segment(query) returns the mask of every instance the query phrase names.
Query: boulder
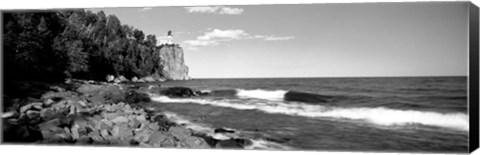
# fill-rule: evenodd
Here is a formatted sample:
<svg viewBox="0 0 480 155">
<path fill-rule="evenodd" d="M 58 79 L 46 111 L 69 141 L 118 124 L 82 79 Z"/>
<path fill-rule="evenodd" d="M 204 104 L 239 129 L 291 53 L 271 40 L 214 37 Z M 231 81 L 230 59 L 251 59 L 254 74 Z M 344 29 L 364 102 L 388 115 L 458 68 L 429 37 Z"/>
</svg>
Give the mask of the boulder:
<svg viewBox="0 0 480 155">
<path fill-rule="evenodd" d="M 138 82 L 138 78 L 136 77 L 134 77 L 130 80 L 133 82 Z"/>
<path fill-rule="evenodd" d="M 192 89 L 184 87 L 169 87 L 171 88 L 166 88 L 159 93 L 169 97 L 188 97 L 197 96 L 197 92 Z"/>
<path fill-rule="evenodd" d="M 148 102 L 150 101 L 150 99 L 149 95 L 142 93 L 140 93 L 136 91 L 130 91 L 125 94 L 125 102 L 131 103 Z"/>
<path fill-rule="evenodd" d="M 127 123 L 128 123 L 129 119 L 123 116 L 119 116 L 119 117 L 112 119 L 111 121 L 116 124 Z"/>
<path fill-rule="evenodd" d="M 228 148 L 233 149 L 231 148 L 236 149 L 243 149 L 243 146 L 238 142 L 233 139 L 228 139 L 230 140 L 224 140 L 217 142 L 215 147 L 218 148 Z"/>
<path fill-rule="evenodd" d="M 186 140 L 188 136 L 189 138 L 191 134 L 191 132 L 189 130 L 183 127 L 170 127 L 168 131 L 175 137 L 180 140 L 183 141 L 181 140 Z"/>
<path fill-rule="evenodd" d="M 178 142 L 177 141 L 177 146 L 185 148 L 189 148 L 202 149 L 210 148 L 209 144 L 203 139 L 198 137 L 188 136 L 189 137 L 185 137 L 185 139 L 181 140 Z"/>
<path fill-rule="evenodd" d="M 107 82 L 111 82 L 115 79 L 113 75 L 107 75 L 106 78 Z"/>
<path fill-rule="evenodd" d="M 238 138 L 234 139 L 234 140 L 244 147 L 253 145 L 253 141 L 249 139 Z"/>
<path fill-rule="evenodd" d="M 40 112 L 40 117 L 41 117 L 45 120 L 50 120 L 55 118 L 63 116 L 61 114 L 57 113 L 51 109 L 42 109 Z"/>
<path fill-rule="evenodd" d="M 134 140 L 140 143 L 145 143 L 149 141 L 151 136 L 154 132 L 155 131 L 150 130 L 146 129 L 148 130 L 143 130 L 135 134 Z"/>
<path fill-rule="evenodd" d="M 121 74 L 118 78 L 118 81 L 119 79 L 121 83 L 122 82 L 129 81 L 122 75 Z"/>
<path fill-rule="evenodd" d="M 155 131 L 151 136 L 151 138 L 149 142 L 149 145 L 155 147 L 174 147 L 175 145 L 175 141 L 174 137 L 166 133 L 159 131 Z"/>
</svg>

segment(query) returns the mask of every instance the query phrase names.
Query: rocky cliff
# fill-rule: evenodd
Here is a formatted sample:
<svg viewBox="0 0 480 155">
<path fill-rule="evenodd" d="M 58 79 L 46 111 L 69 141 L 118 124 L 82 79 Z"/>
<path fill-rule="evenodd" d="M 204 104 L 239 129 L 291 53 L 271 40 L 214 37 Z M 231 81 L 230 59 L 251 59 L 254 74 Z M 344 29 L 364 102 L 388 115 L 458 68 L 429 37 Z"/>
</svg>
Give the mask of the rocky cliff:
<svg viewBox="0 0 480 155">
<path fill-rule="evenodd" d="M 184 60 L 184 55 L 183 50 L 178 44 L 176 45 L 162 45 L 160 48 L 159 54 L 160 58 L 160 62 L 159 62 L 162 69 L 161 71 L 161 75 L 168 80 L 187 80 L 191 78 L 188 75 L 188 67 L 185 65 Z"/>
</svg>

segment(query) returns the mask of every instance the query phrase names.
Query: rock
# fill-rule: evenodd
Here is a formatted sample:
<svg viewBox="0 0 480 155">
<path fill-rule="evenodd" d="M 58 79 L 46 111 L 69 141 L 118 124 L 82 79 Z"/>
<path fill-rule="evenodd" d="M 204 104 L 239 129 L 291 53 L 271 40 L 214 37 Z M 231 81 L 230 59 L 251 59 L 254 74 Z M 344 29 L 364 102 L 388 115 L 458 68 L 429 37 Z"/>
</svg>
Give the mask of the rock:
<svg viewBox="0 0 480 155">
<path fill-rule="evenodd" d="M 129 91 L 125 96 L 125 101 L 129 103 L 134 103 L 145 102 L 149 102 L 150 100 L 150 99 L 149 95 L 143 93 L 139 93 L 135 91 Z"/>
<path fill-rule="evenodd" d="M 186 137 L 186 139 L 182 141 L 178 142 L 178 145 L 182 147 L 189 148 L 201 149 L 210 148 L 209 144 L 203 139 L 198 137 L 188 136 L 190 137 Z"/>
<path fill-rule="evenodd" d="M 146 122 L 147 120 L 145 116 L 146 115 L 138 115 L 136 119 L 141 122 Z"/>
<path fill-rule="evenodd" d="M 165 131 L 169 129 L 172 126 L 176 125 L 176 123 L 172 122 L 169 120 L 163 115 L 157 115 L 152 119 L 157 123 L 160 128 L 161 129 Z"/>
<path fill-rule="evenodd" d="M 38 110 L 41 110 L 43 107 L 43 103 L 41 102 L 33 102 L 35 103 L 31 103 L 33 109 L 34 108 Z"/>
<path fill-rule="evenodd" d="M 161 58 L 162 58 L 159 63 L 159 66 L 163 66 L 161 71 L 160 72 L 166 79 L 173 80 L 185 80 L 189 79 L 188 74 L 188 68 L 184 63 L 183 49 L 181 47 L 177 46 L 161 46 L 160 51 L 159 53 Z"/>
<path fill-rule="evenodd" d="M 29 104 L 22 106 L 20 109 L 20 113 L 25 113 L 26 111 L 31 109 L 32 107 L 32 105 L 30 104 Z"/>
<path fill-rule="evenodd" d="M 7 119 L 7 118 L 18 117 L 18 113 L 15 111 L 11 111 L 3 113 L 1 117 Z"/>
<path fill-rule="evenodd" d="M 70 135 L 68 133 L 67 134 L 63 128 L 55 127 L 50 128 L 41 130 L 42 135 L 43 139 L 50 143 L 57 143 L 61 142 L 70 141 L 71 139 Z"/>
<path fill-rule="evenodd" d="M 145 143 L 149 141 L 151 136 L 151 135 L 155 132 L 151 130 L 143 130 L 140 132 L 135 134 L 134 140 L 140 143 Z"/>
<path fill-rule="evenodd" d="M 104 119 L 102 119 L 101 122 L 106 125 L 107 128 L 110 129 L 113 127 L 114 123 L 111 121 Z"/>
<path fill-rule="evenodd" d="M 86 107 L 87 106 L 86 102 L 82 101 L 78 101 L 78 105 L 79 103 L 82 107 Z"/>
<path fill-rule="evenodd" d="M 252 141 L 249 139 L 238 138 L 234 139 L 234 140 L 244 147 L 253 145 L 253 141 Z"/>
<path fill-rule="evenodd" d="M 121 125 L 114 125 L 112 132 L 112 136 L 115 137 L 117 137 L 124 140 L 133 139 L 133 133 L 131 129 L 129 128 L 128 127 L 128 126 L 124 124 L 119 124 Z"/>
<path fill-rule="evenodd" d="M 149 76 L 142 78 L 143 81 L 148 82 L 155 82 L 155 79 L 153 77 Z"/>
<path fill-rule="evenodd" d="M 128 123 L 129 119 L 123 116 L 118 116 L 120 117 L 115 118 L 112 120 L 111 121 L 116 124 L 127 123 Z"/>
<path fill-rule="evenodd" d="M 189 88 L 181 87 L 169 87 L 171 88 L 167 88 L 161 91 L 160 93 L 169 97 L 190 97 L 195 96 L 197 95 L 195 91 Z"/>
<path fill-rule="evenodd" d="M 44 101 L 44 106 L 48 106 L 47 107 L 51 105 L 51 104 L 55 102 L 51 99 L 48 99 Z"/>
<path fill-rule="evenodd" d="M 149 145 L 150 145 L 154 147 L 174 147 L 175 145 L 175 140 L 173 136 L 167 134 L 160 131 L 155 131 L 151 136 L 151 140 L 150 138 Z"/>
<path fill-rule="evenodd" d="M 136 77 L 134 77 L 130 80 L 133 82 L 137 82 L 138 80 L 138 78 Z"/>
<path fill-rule="evenodd" d="M 31 119 L 35 118 L 40 117 L 40 112 L 35 110 L 29 110 L 26 112 L 26 116 Z"/>
<path fill-rule="evenodd" d="M 114 80 L 114 76 L 112 75 L 107 75 L 106 78 L 107 82 L 112 82 Z"/>
<path fill-rule="evenodd" d="M 214 130 L 214 133 L 235 133 L 235 131 L 222 128 L 218 128 Z"/>
<path fill-rule="evenodd" d="M 54 110 L 48 109 L 42 109 L 40 112 L 40 116 L 45 120 L 50 120 L 61 116 L 61 114 L 58 114 L 53 111 Z"/>
<path fill-rule="evenodd" d="M 99 142 L 103 141 L 103 139 L 100 134 L 96 129 L 95 131 L 93 131 L 88 134 L 88 138 L 89 137 L 94 141 Z"/>
<path fill-rule="evenodd" d="M 209 146 L 214 147 L 215 147 L 216 144 L 219 140 L 207 135 L 206 133 L 198 132 L 196 133 L 192 133 L 192 136 L 199 137 L 203 139 Z"/>
<path fill-rule="evenodd" d="M 80 127 L 79 126 L 75 124 L 76 125 L 72 126 L 71 130 L 70 130 L 72 134 L 72 138 L 75 139 L 79 139 L 80 135 L 78 130 L 79 130 Z"/>
<path fill-rule="evenodd" d="M 118 78 L 120 81 L 121 82 L 129 81 L 122 75 L 121 74 Z"/>
<path fill-rule="evenodd" d="M 168 131 L 175 137 L 180 140 L 184 140 L 191 135 L 190 131 L 187 129 L 183 127 L 170 127 Z"/>
<path fill-rule="evenodd" d="M 147 126 L 154 131 L 157 131 L 161 128 L 157 125 L 159 124 L 152 123 Z"/>
<path fill-rule="evenodd" d="M 217 142 L 215 147 L 218 148 L 239 148 L 243 149 L 243 146 L 239 143 L 236 141 L 232 139 L 228 140 L 224 140 Z"/>
<path fill-rule="evenodd" d="M 86 144 L 92 143 L 92 139 L 89 137 L 85 135 L 86 136 L 82 136 L 80 137 L 76 140 L 76 144 L 81 144 L 79 145 Z"/>
<path fill-rule="evenodd" d="M 109 137 L 110 137 L 110 136 L 109 132 L 105 129 L 103 129 L 103 131 L 102 129 L 100 133 L 103 138 L 106 139 Z"/>
</svg>

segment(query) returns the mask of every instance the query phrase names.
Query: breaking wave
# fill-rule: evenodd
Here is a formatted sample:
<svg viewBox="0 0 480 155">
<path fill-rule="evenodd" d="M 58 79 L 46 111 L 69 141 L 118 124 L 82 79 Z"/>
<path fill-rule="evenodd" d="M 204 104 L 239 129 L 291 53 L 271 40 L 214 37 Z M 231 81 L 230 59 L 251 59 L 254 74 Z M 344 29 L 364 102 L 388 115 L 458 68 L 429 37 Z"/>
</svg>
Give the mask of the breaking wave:
<svg viewBox="0 0 480 155">
<path fill-rule="evenodd" d="M 248 100 L 236 103 L 229 99 L 217 100 L 184 98 L 171 98 L 164 96 L 155 96 L 151 98 L 153 101 L 171 103 L 191 103 L 216 106 L 221 107 L 225 107 L 243 110 L 258 110 L 269 113 L 276 113 L 297 116 L 320 118 L 324 117 L 346 119 L 359 120 L 384 126 L 399 125 L 420 124 L 425 125 L 441 127 L 467 131 L 469 130 L 469 119 L 467 114 L 463 113 L 442 113 L 426 111 L 406 110 L 402 110 L 379 107 L 370 108 L 364 107 L 348 108 L 328 106 L 314 105 L 298 103 L 289 103 L 274 101 L 254 101 Z M 278 99 L 283 91 L 272 91 L 271 94 L 260 96 L 263 98 Z M 254 97 L 252 91 L 242 92 L 243 97 L 244 96 Z"/>
</svg>

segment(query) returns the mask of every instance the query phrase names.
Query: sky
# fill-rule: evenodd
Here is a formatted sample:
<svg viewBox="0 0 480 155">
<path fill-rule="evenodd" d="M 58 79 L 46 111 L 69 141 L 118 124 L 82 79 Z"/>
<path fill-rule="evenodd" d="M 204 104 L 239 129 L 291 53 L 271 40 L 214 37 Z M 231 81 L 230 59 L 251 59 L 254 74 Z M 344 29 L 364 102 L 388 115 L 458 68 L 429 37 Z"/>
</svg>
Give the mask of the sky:
<svg viewBox="0 0 480 155">
<path fill-rule="evenodd" d="M 123 24 L 131 25 L 147 34 L 154 34 L 159 38 L 166 35 L 168 30 L 173 30 L 174 43 L 179 43 L 184 50 L 185 62 L 189 69 L 189 75 L 193 78 L 253 78 L 276 77 L 361 77 L 384 76 L 466 76 L 468 71 L 467 39 L 467 2 L 422 2 L 420 3 L 374 3 L 262 5 L 159 7 L 115 8 L 97 8 L 92 11 L 102 10 L 107 14 L 112 14 L 118 17 Z"/>
</svg>

